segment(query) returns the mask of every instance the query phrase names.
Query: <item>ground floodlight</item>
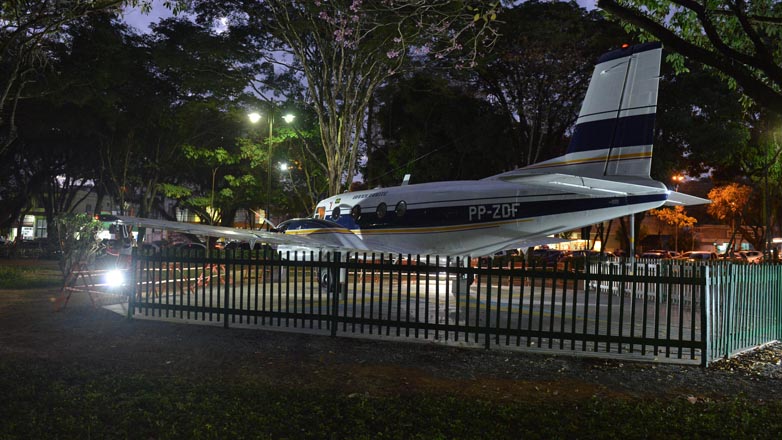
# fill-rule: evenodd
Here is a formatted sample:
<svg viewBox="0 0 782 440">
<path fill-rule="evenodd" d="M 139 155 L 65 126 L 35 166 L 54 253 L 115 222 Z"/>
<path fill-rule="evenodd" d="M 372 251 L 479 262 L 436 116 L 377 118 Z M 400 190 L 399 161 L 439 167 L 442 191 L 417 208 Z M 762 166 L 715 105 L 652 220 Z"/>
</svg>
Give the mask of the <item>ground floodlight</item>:
<svg viewBox="0 0 782 440">
<path fill-rule="evenodd" d="M 105 277 L 106 282 L 110 288 L 120 287 L 124 282 L 125 277 L 123 271 L 115 269 L 108 272 Z"/>
</svg>

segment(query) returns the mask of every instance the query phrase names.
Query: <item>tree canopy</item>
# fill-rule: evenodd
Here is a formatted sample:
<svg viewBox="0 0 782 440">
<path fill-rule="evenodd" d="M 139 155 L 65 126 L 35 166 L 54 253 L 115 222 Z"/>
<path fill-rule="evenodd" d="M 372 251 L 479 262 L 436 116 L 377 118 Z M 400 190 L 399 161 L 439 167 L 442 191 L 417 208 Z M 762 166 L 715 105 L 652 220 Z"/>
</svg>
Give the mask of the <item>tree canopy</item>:
<svg viewBox="0 0 782 440">
<path fill-rule="evenodd" d="M 575 122 L 597 57 L 610 48 L 616 47 L 627 38 L 620 27 L 606 20 L 596 11 L 589 12 L 574 2 L 548 2 L 530 1 L 502 11 L 498 31 L 502 36 L 476 67 L 478 86 L 501 110 L 512 133 L 514 156 L 512 163 L 517 166 L 526 166 L 564 153 L 569 130 Z"/>
<path fill-rule="evenodd" d="M 748 1 L 742 0 L 719 1 L 715 0 L 700 1 L 688 0 L 598 0 L 598 6 L 623 22 L 630 31 L 642 31 L 645 37 L 659 40 L 667 47 L 683 57 L 709 66 L 724 75 L 732 84 L 740 86 L 742 92 L 760 105 L 782 115 L 782 4 L 773 0 Z M 683 58 L 678 58 L 675 63 L 683 69 Z"/>
<path fill-rule="evenodd" d="M 387 2 L 363 2 L 359 0 L 303 1 L 274 0 L 261 3 L 240 3 L 225 7 L 208 2 L 198 5 L 197 10 L 210 16 L 229 13 L 229 27 L 254 35 L 256 39 L 276 38 L 279 43 L 273 50 L 287 54 L 287 60 L 280 61 L 280 55 L 268 54 L 267 58 L 305 84 L 307 99 L 318 118 L 325 161 L 321 165 L 327 176 L 330 194 L 336 194 L 354 178 L 360 147 L 360 138 L 370 99 L 378 86 L 407 67 L 411 58 L 416 56 L 441 57 L 458 52 L 468 53 L 460 64 L 470 65 L 496 17 L 496 4 L 441 0 L 418 0 L 399 3 Z M 311 159 L 317 159 L 318 155 L 311 151 Z"/>
</svg>

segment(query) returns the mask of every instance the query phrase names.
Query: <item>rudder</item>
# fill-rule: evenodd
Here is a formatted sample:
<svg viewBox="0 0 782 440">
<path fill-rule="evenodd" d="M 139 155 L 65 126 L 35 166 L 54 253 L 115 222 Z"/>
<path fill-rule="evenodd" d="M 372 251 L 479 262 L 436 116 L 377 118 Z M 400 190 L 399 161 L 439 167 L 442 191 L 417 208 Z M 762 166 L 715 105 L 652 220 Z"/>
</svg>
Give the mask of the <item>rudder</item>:
<svg viewBox="0 0 782 440">
<path fill-rule="evenodd" d="M 656 42 L 621 48 L 607 53 L 598 59 L 580 111 L 567 153 L 563 156 L 528 166 L 525 170 L 541 170 L 592 177 L 611 176 L 625 176 L 648 177 L 650 173 L 662 47 Z"/>
</svg>

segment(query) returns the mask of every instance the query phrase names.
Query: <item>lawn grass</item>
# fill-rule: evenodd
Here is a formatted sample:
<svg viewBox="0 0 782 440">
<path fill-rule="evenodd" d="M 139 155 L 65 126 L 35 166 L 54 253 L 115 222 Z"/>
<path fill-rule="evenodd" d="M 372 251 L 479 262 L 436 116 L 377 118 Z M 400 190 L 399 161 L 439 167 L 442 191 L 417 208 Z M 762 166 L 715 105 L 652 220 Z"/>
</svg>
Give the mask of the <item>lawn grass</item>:
<svg viewBox="0 0 782 440">
<path fill-rule="evenodd" d="M 63 282 L 63 276 L 56 264 L 49 261 L 40 264 L 22 265 L 16 265 L 4 264 L 0 259 L 0 289 L 29 289 L 55 287 L 61 286 Z"/>
<path fill-rule="evenodd" d="M 743 398 L 692 403 L 684 398 L 669 400 L 620 399 L 605 397 L 594 397 L 576 401 L 559 399 L 506 402 L 489 401 L 446 394 L 420 393 L 391 396 L 373 396 L 347 393 L 331 389 L 300 389 L 270 386 L 248 378 L 225 381 L 207 378 L 199 380 L 177 377 L 151 377 L 143 375 L 119 375 L 82 368 L 55 366 L 47 361 L 19 364 L 15 361 L 0 360 L 0 415 L 0 439 L 52 438 L 152 438 L 235 439 L 248 438 L 271 439 L 283 438 L 298 439 L 419 439 L 484 438 L 491 439 L 568 438 L 780 438 L 782 402 L 761 403 Z"/>
</svg>

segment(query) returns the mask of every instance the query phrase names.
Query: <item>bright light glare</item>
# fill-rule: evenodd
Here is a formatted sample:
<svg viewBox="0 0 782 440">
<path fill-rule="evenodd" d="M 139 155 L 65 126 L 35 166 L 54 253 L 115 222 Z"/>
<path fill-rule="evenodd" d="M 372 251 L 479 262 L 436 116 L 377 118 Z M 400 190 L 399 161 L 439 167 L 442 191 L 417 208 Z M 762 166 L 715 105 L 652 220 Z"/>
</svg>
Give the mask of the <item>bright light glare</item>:
<svg viewBox="0 0 782 440">
<path fill-rule="evenodd" d="M 290 123 L 295 119 L 295 115 L 289 113 L 282 116 L 282 118 L 286 123 Z"/>
<path fill-rule="evenodd" d="M 279 169 L 284 172 L 288 170 L 289 168 L 288 164 L 286 163 L 280 163 L 279 165 Z"/>
<path fill-rule="evenodd" d="M 253 112 L 248 114 L 248 117 L 251 123 L 256 123 L 261 119 L 261 115 L 257 112 Z"/>
<path fill-rule="evenodd" d="M 111 270 L 105 275 L 105 280 L 109 287 L 113 288 L 121 286 L 124 282 L 124 275 L 122 271 L 118 270 Z"/>
</svg>

